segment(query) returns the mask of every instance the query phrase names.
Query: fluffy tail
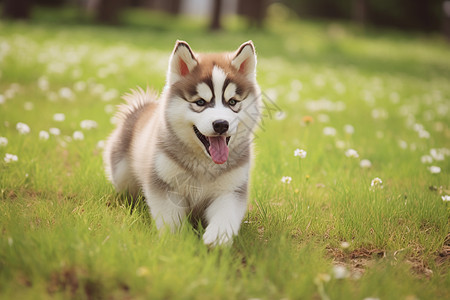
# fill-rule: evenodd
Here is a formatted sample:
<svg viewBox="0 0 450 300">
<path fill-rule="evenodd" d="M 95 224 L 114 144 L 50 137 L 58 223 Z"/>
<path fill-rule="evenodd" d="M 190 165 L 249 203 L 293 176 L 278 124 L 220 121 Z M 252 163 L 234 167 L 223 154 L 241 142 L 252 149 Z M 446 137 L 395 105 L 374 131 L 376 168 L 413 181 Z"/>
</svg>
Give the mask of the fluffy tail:
<svg viewBox="0 0 450 300">
<path fill-rule="evenodd" d="M 122 121 L 135 112 L 143 108 L 148 104 L 152 103 L 156 103 L 158 96 L 157 92 L 147 87 L 145 91 L 140 87 L 135 88 L 137 89 L 131 89 L 130 93 L 126 93 L 122 98 L 127 102 L 118 106 L 118 112 L 115 117 L 120 121 Z"/>
</svg>

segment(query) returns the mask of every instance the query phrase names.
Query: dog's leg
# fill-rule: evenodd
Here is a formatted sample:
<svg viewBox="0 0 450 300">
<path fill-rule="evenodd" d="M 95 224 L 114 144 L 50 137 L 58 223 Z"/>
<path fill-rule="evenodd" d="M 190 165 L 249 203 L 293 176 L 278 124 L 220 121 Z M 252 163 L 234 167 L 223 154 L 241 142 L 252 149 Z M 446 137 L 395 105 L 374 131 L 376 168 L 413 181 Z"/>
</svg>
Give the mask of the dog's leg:
<svg viewBox="0 0 450 300">
<path fill-rule="evenodd" d="M 167 228 L 174 232 L 178 229 L 186 215 L 186 209 L 184 201 L 182 198 L 177 198 L 176 195 L 172 195 L 165 193 L 157 192 L 152 190 L 146 189 L 144 192 L 147 204 L 149 206 L 152 217 L 155 221 L 156 226 L 158 230 L 163 230 L 161 229 Z"/>
<path fill-rule="evenodd" d="M 214 200 L 206 210 L 206 218 L 208 223 L 203 238 L 205 244 L 214 246 L 223 245 L 231 245 L 234 235 L 237 235 L 243 218 L 245 214 L 247 205 L 246 199 L 235 193 L 230 193 L 221 196 Z"/>
</svg>

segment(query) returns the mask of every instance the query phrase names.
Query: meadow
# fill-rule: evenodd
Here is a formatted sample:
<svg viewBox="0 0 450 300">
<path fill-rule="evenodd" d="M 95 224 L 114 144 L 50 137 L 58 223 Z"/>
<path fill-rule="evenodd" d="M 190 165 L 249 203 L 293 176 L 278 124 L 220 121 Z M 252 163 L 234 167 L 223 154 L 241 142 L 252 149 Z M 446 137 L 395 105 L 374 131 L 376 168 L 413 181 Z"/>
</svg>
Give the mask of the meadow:
<svg viewBox="0 0 450 300">
<path fill-rule="evenodd" d="M 72 10 L 37 10 L 35 20 L 28 22 L 0 22 L 0 298 L 5 299 L 320 299 L 448 299 L 450 295 L 450 237 L 449 233 L 450 193 L 450 46 L 441 36 L 357 27 L 351 24 L 291 19 L 286 11 L 273 7 L 264 30 L 247 29 L 242 19 L 226 20 L 226 31 L 216 33 L 206 32 L 206 21 L 132 11 L 126 13 L 124 26 L 108 27 L 78 22 L 79 15 Z M 265 105 L 264 117 L 255 134 L 255 156 L 247 215 L 232 247 L 211 249 L 203 245 L 200 231 L 187 224 L 176 234 L 158 233 L 141 198 L 132 206 L 126 197 L 117 195 L 104 174 L 101 154 L 104 141 L 113 128 L 115 106 L 121 103 L 121 95 L 138 86 L 162 90 L 169 56 L 176 39 L 187 40 L 195 51 L 233 51 L 243 42 L 252 39 L 258 52 L 258 80 L 262 88 Z"/>
</svg>

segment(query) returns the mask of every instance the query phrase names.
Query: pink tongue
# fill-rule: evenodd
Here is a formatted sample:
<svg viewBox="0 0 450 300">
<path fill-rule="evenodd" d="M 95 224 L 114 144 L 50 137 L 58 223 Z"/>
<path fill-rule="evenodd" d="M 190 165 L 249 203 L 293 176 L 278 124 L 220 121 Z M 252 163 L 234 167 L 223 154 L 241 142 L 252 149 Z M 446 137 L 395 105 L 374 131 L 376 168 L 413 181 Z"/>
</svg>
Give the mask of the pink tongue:
<svg viewBox="0 0 450 300">
<path fill-rule="evenodd" d="M 217 164 L 222 164 L 226 162 L 228 157 L 229 151 L 228 147 L 226 143 L 226 137 L 224 136 L 220 136 L 216 137 L 208 137 L 210 144 L 209 150 L 212 160 Z"/>
</svg>

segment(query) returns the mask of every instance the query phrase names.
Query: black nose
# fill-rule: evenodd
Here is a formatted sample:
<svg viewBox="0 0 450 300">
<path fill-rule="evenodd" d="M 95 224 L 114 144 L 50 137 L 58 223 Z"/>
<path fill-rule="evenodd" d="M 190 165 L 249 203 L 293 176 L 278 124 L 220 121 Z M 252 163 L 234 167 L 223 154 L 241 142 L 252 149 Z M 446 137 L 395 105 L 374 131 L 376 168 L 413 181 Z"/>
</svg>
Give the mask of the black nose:
<svg viewBox="0 0 450 300">
<path fill-rule="evenodd" d="M 224 133 L 228 130 L 229 126 L 229 125 L 228 121 L 221 119 L 217 120 L 212 123 L 215 133 L 216 132 L 220 134 Z"/>
</svg>

